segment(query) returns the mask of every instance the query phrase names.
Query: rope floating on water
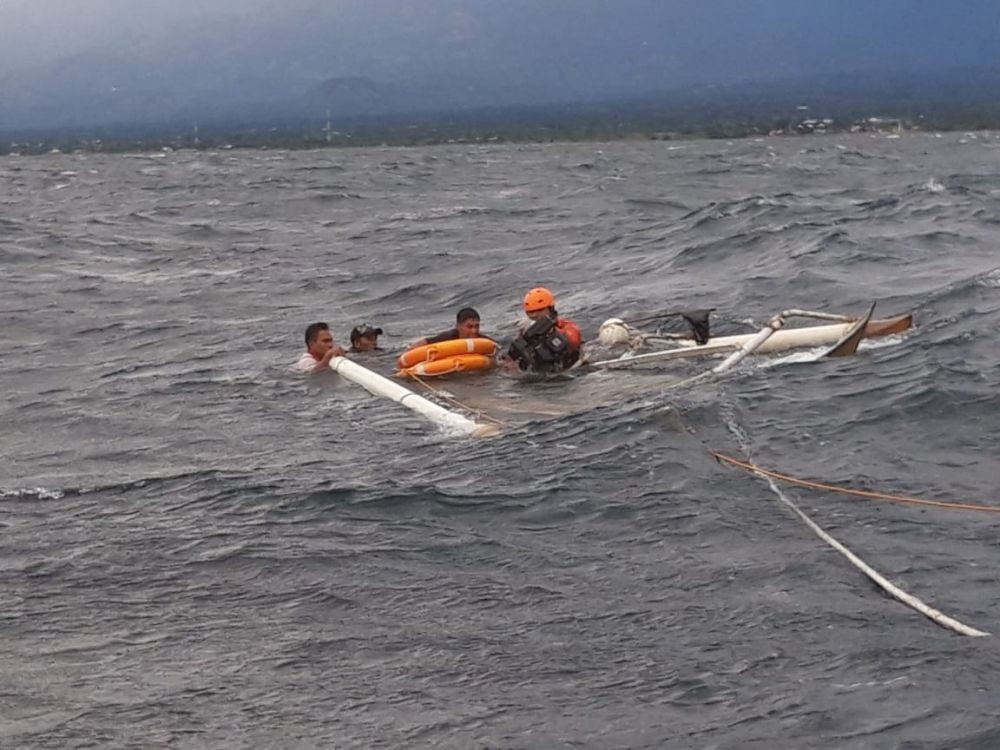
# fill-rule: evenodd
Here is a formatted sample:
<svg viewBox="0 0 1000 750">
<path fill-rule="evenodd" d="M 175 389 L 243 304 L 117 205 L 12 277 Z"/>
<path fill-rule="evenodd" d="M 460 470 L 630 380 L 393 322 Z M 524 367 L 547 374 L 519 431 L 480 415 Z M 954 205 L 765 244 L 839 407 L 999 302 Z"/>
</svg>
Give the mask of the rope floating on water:
<svg viewBox="0 0 1000 750">
<path fill-rule="evenodd" d="M 413 380 L 433 394 L 444 401 L 464 410 L 468 413 L 473 414 L 477 420 L 489 422 L 498 427 L 510 427 L 509 423 L 491 416 L 484 411 L 467 406 L 456 398 L 440 389 L 436 388 L 420 376 L 414 373 L 408 376 Z"/>
<path fill-rule="evenodd" d="M 726 461 L 744 468 L 765 479 L 772 490 L 780 500 L 822 539 L 846 558 L 872 581 L 890 595 L 919 612 L 938 624 L 960 634 L 972 637 L 987 637 L 990 633 L 976 629 L 944 614 L 903 590 L 884 577 L 818 525 L 791 500 L 784 495 L 776 484 L 771 474 L 750 463 L 743 462 L 712 452 L 719 462 Z"/>
<path fill-rule="evenodd" d="M 746 470 L 751 473 L 757 473 L 795 485 L 825 491 L 879 500 L 951 509 L 984 512 L 1000 513 L 1000 507 L 982 504 L 927 500 L 911 496 L 862 490 L 838 486 L 800 478 L 761 467 L 718 452 L 709 451 L 718 460 Z"/>
</svg>

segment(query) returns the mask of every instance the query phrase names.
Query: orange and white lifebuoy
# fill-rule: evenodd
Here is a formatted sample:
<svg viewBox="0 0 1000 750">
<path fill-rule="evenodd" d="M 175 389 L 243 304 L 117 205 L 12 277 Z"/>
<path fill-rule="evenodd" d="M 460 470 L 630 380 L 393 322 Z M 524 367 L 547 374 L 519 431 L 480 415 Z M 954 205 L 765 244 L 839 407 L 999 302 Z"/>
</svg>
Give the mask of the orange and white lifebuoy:
<svg viewBox="0 0 1000 750">
<path fill-rule="evenodd" d="M 491 358 L 496 352 L 496 343 L 490 339 L 484 338 L 459 338 L 413 347 L 402 354 L 398 359 L 398 365 L 401 371 L 421 363 L 430 362 L 459 355 L 471 354 L 484 355 Z"/>
<path fill-rule="evenodd" d="M 420 362 L 410 367 L 402 369 L 396 374 L 403 377 L 422 376 L 436 376 L 463 372 L 484 371 L 492 368 L 494 363 L 492 356 L 474 353 L 466 353 L 449 356 L 427 361 Z"/>
</svg>

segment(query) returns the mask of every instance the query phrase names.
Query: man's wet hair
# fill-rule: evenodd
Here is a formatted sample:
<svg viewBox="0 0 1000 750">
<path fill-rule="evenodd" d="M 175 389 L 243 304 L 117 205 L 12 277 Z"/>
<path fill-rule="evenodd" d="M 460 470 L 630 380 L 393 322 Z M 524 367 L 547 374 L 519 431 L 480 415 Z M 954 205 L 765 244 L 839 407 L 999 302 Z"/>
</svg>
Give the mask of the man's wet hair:
<svg viewBox="0 0 1000 750">
<path fill-rule="evenodd" d="M 328 324 L 324 322 L 315 322 L 308 326 L 305 331 L 305 342 L 308 347 L 314 341 L 321 331 L 330 331 Z"/>
<path fill-rule="evenodd" d="M 456 318 L 457 323 L 460 324 L 469 320 L 480 320 L 480 315 L 474 308 L 466 307 L 458 311 Z"/>
</svg>

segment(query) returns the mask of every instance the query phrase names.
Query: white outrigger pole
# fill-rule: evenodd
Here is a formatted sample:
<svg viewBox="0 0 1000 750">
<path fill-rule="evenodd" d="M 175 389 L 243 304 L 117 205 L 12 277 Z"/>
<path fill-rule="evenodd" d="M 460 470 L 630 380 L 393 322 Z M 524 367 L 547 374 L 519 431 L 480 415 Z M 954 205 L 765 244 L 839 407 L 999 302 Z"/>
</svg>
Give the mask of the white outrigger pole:
<svg viewBox="0 0 1000 750">
<path fill-rule="evenodd" d="M 708 372 L 716 375 L 730 369 L 752 353 L 769 353 L 800 347 L 828 346 L 830 352 L 836 352 L 844 342 L 862 334 L 871 316 L 871 310 L 859 319 L 807 310 L 789 309 L 774 315 L 758 333 L 713 337 L 704 344 L 698 345 L 688 339 L 677 339 L 671 336 L 639 335 L 634 340 L 644 341 L 662 338 L 676 341 L 677 348 L 635 354 L 627 353 L 621 357 L 588 363 L 589 367 L 610 368 L 628 367 L 652 361 L 691 358 L 707 355 L 728 354 L 727 358 Z M 620 319 L 611 319 L 602 325 L 602 329 L 608 327 L 609 343 L 624 343 L 634 331 Z M 782 330 L 788 319 L 793 317 L 816 318 L 835 322 L 831 324 Z"/>
<path fill-rule="evenodd" d="M 727 371 L 738 364 L 747 356 L 755 352 L 774 334 L 782 328 L 789 317 L 817 317 L 815 312 L 796 309 L 790 309 L 773 316 L 762 329 L 719 364 L 712 368 L 711 373 L 717 374 Z M 875 304 L 873 302 L 866 314 L 849 325 L 845 329 L 822 356 L 828 356 L 834 354 L 840 354 L 840 350 L 851 342 L 850 353 L 854 353 L 865 328 L 874 312 Z"/>
<path fill-rule="evenodd" d="M 740 363 L 748 356 L 759 350 L 767 341 L 783 327 L 789 317 L 815 317 L 814 312 L 795 309 L 790 309 L 774 315 L 760 331 L 749 338 L 719 364 L 707 371 L 674 385 L 673 387 L 688 385 L 708 377 L 726 372 Z M 840 336 L 821 356 L 841 356 L 843 347 L 850 348 L 850 353 L 854 352 L 866 326 L 870 320 L 875 307 L 873 302 L 866 315 L 850 324 L 848 324 Z"/>
<path fill-rule="evenodd" d="M 772 335 L 783 327 L 787 318 L 798 311 L 788 310 L 773 316 L 759 332 L 748 339 L 720 363 L 711 369 L 712 374 L 723 373 L 740 363 L 741 361 L 761 347 Z"/>
<path fill-rule="evenodd" d="M 388 398 L 423 416 L 432 422 L 448 431 L 463 435 L 480 436 L 487 436 L 497 433 L 497 428 L 491 425 L 480 424 L 460 413 L 451 411 L 364 367 L 343 357 L 333 357 L 329 365 L 331 369 L 351 381 L 362 386 L 374 394 Z"/>
</svg>

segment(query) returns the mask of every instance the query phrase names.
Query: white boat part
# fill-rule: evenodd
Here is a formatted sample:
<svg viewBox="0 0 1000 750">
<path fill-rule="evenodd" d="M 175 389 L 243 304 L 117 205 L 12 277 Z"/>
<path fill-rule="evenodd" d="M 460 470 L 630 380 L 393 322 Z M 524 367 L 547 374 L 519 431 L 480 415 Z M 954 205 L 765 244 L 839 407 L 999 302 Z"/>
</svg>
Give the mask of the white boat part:
<svg viewBox="0 0 1000 750">
<path fill-rule="evenodd" d="M 712 368 L 711 373 L 718 374 L 724 372 L 735 366 L 750 354 L 761 350 L 766 342 L 781 329 L 785 322 L 786 312 L 773 316 L 764 327 L 756 334 L 751 336 L 741 343 L 738 348 L 721 363 Z"/>
<path fill-rule="evenodd" d="M 598 329 L 598 342 L 605 346 L 611 346 L 619 344 L 627 344 L 634 348 L 650 342 L 670 342 L 690 340 L 690 337 L 679 333 L 649 333 L 636 328 L 619 318 L 611 318 L 604 321 Z"/>
<path fill-rule="evenodd" d="M 600 326 L 598 332 L 598 340 L 602 345 L 609 346 L 620 344 L 629 344 L 637 331 L 633 329 L 620 318 L 611 318 L 604 321 Z"/>
<path fill-rule="evenodd" d="M 589 363 L 593 367 L 620 367 L 660 360 L 667 360 L 733 352 L 749 345 L 753 353 L 771 353 L 797 348 L 807 348 L 834 345 L 852 328 L 853 322 L 845 322 L 795 328 L 772 329 L 769 325 L 757 333 L 712 337 L 705 345 L 698 345 L 692 340 L 677 341 L 675 348 Z M 778 317 L 787 317 L 784 313 Z"/>
<path fill-rule="evenodd" d="M 804 348 L 836 344 L 850 329 L 853 323 L 848 322 L 796 328 L 788 328 L 775 332 L 755 350 L 760 353 L 776 352 L 794 348 Z M 738 347 L 759 334 L 728 336 L 710 339 L 709 343 L 730 343 Z"/>
<path fill-rule="evenodd" d="M 626 354 L 619 358 L 588 363 L 586 366 L 608 368 L 626 367 L 652 361 L 668 361 L 678 359 L 684 359 L 732 352 L 735 347 L 729 343 L 717 344 L 711 342 L 701 346 L 683 346 L 673 349 L 656 351 L 633 355 Z"/>
<path fill-rule="evenodd" d="M 334 357 L 330 362 L 330 368 L 352 382 L 362 386 L 375 395 L 386 397 L 419 414 L 449 432 L 465 435 L 482 437 L 496 434 L 497 428 L 493 425 L 481 424 L 460 413 L 451 411 L 411 391 L 405 387 L 344 357 Z"/>
</svg>

